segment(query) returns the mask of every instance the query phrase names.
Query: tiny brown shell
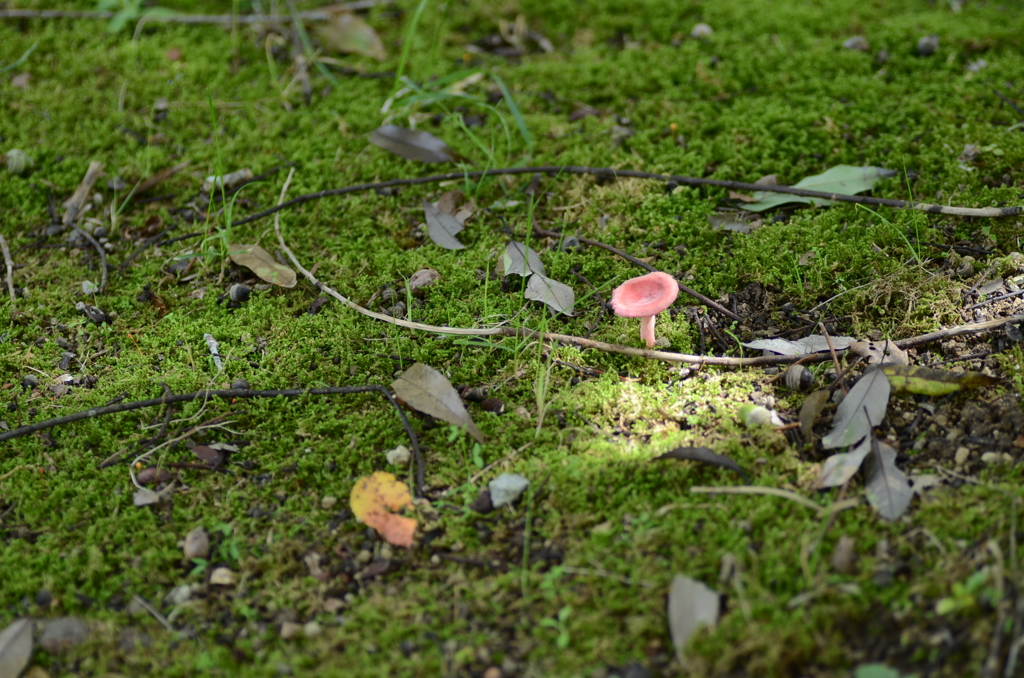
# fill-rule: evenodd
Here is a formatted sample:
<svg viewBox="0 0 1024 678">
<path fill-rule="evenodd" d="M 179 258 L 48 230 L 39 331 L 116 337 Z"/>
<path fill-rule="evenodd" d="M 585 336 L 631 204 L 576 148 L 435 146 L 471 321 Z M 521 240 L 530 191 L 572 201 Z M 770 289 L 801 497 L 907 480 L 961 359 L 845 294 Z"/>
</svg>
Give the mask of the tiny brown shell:
<svg viewBox="0 0 1024 678">
<path fill-rule="evenodd" d="M 802 365 L 793 365 L 786 369 L 782 376 L 782 380 L 785 386 L 791 390 L 798 391 L 807 390 L 814 386 L 815 380 L 813 375 L 807 368 Z"/>
</svg>

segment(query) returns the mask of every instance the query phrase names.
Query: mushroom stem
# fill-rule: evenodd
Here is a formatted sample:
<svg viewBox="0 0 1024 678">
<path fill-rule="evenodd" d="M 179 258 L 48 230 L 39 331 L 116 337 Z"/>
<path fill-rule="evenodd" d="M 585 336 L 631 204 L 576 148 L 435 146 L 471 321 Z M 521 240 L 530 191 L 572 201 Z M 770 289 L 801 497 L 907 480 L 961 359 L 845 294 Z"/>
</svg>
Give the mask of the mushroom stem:
<svg viewBox="0 0 1024 678">
<path fill-rule="evenodd" d="M 648 348 L 653 348 L 655 344 L 655 315 L 641 317 L 640 335 L 642 340 L 647 344 Z"/>
</svg>

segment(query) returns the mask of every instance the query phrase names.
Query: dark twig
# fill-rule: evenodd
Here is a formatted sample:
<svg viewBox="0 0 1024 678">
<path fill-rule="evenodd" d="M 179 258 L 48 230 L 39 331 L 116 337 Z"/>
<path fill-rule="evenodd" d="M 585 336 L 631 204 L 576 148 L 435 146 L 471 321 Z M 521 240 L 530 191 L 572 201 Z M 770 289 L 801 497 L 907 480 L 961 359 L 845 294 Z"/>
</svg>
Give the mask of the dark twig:
<svg viewBox="0 0 1024 678">
<path fill-rule="evenodd" d="M 146 16 L 147 21 L 189 24 L 215 24 L 222 25 L 291 22 L 291 16 L 251 15 L 196 15 L 170 14 Z M 0 10 L 0 18 L 49 19 L 101 19 L 108 20 L 114 17 L 114 12 L 90 11 L 74 11 L 11 9 L 13 10 Z M 327 21 L 342 11 L 353 11 L 369 9 L 390 0 L 359 0 L 333 6 L 338 11 L 309 11 L 300 13 L 298 18 L 308 21 Z"/>
<path fill-rule="evenodd" d="M 997 89 L 993 89 L 993 92 L 1003 101 L 1013 108 L 1020 115 L 1024 116 L 1024 110 L 1014 102 L 1003 94 Z"/>
<path fill-rule="evenodd" d="M 556 174 L 587 174 L 615 178 L 633 178 L 657 180 L 692 186 L 713 186 L 736 190 L 762 191 L 787 194 L 860 204 L 914 209 L 934 214 L 979 217 L 1003 217 L 1020 215 L 1024 210 L 1019 206 L 996 208 L 962 208 L 892 199 L 829 193 L 787 186 L 764 186 L 751 183 L 661 174 L 631 170 L 575 166 L 545 166 L 539 167 L 501 168 L 480 171 L 456 172 L 425 177 L 397 179 L 381 182 L 360 184 L 303 195 L 234 222 L 233 226 L 252 222 L 288 208 L 326 197 L 398 186 L 416 185 L 481 178 L 491 176 L 531 174 L 535 173 Z"/>
<path fill-rule="evenodd" d="M 656 268 L 608 244 L 581 236 L 577 236 L 578 240 L 583 243 L 604 249 L 649 272 L 658 272 Z M 678 286 L 681 291 L 695 298 L 705 305 L 738 322 L 742 320 L 739 316 L 716 302 L 676 280 Z M 534 226 L 535 233 L 542 236 L 559 238 L 561 234 L 555 231 L 551 231 Z"/>
<path fill-rule="evenodd" d="M 7 242 L 3 235 L 0 233 L 0 248 L 2 251 L 6 268 L 6 282 L 11 300 L 12 312 L 14 308 L 16 299 L 13 278 L 14 262 Z"/>
<path fill-rule="evenodd" d="M 118 269 L 120 273 L 124 273 L 130 263 L 151 245 L 159 241 L 165 235 L 169 232 L 177 228 L 177 223 L 165 229 L 158 234 L 152 237 L 147 239 L 139 246 L 123 261 L 119 264 Z"/>
<path fill-rule="evenodd" d="M 73 232 L 84 238 L 92 245 L 99 255 L 100 259 L 101 275 L 101 281 L 98 289 L 99 293 L 103 293 L 107 285 L 108 279 L 107 262 L 106 253 L 101 243 L 96 240 L 93 235 L 77 227 L 72 227 Z"/>
<path fill-rule="evenodd" d="M 1023 295 L 1024 295 L 1024 288 L 1016 291 L 990 298 L 967 307 L 965 310 L 973 310 L 992 303 Z"/>
<path fill-rule="evenodd" d="M 243 389 L 205 390 L 192 393 L 166 395 L 156 398 L 95 408 L 27 425 L 8 431 L 0 433 L 0 442 L 24 436 L 39 431 L 86 419 L 111 414 L 164 405 L 210 399 L 216 397 L 225 399 L 238 398 L 250 398 L 297 397 L 311 395 L 335 395 L 377 392 L 383 395 L 395 409 L 409 438 L 416 463 L 416 496 L 421 496 L 425 475 L 425 469 L 417 436 L 404 412 L 398 404 L 391 392 L 381 385 L 370 384 L 365 386 L 333 387 L 310 389 L 257 390 Z"/>
</svg>

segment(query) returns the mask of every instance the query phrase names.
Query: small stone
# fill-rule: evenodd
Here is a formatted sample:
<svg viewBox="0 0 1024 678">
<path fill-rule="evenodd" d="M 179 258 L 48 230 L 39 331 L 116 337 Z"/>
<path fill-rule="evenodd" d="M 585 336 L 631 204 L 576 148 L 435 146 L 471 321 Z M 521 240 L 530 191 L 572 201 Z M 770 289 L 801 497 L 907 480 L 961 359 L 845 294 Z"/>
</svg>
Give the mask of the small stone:
<svg viewBox="0 0 1024 678">
<path fill-rule="evenodd" d="M 372 560 L 373 556 L 372 552 L 364 549 L 359 551 L 355 558 L 355 560 L 358 564 L 363 565 L 368 563 Z"/>
<path fill-rule="evenodd" d="M 986 452 L 981 455 L 981 461 L 986 464 L 993 465 L 1002 462 L 1002 457 L 1000 453 L 992 452 Z M 959 449 L 958 452 L 959 455 Z"/>
<path fill-rule="evenodd" d="M 184 584 L 175 587 L 165 596 L 164 601 L 172 605 L 179 605 L 187 601 L 191 598 L 192 592 L 191 585 Z"/>
<path fill-rule="evenodd" d="M 251 388 L 249 382 L 242 378 L 236 378 L 231 382 L 230 387 L 231 389 L 248 390 Z"/>
<path fill-rule="evenodd" d="M 248 285 L 242 284 L 234 284 L 229 289 L 229 297 L 231 301 L 239 303 L 247 301 L 251 295 L 252 289 Z"/>
<path fill-rule="evenodd" d="M 309 638 L 318 637 L 322 632 L 322 627 L 320 623 L 316 621 L 309 621 L 302 627 L 304 635 Z"/>
<path fill-rule="evenodd" d="M 488 484 L 491 496 L 492 506 L 496 508 L 509 504 L 517 500 L 529 486 L 529 481 L 524 477 L 518 474 L 503 473 Z"/>
<path fill-rule="evenodd" d="M 478 662 L 485 665 L 490 664 L 491 660 L 491 653 L 489 649 L 485 646 L 479 646 L 476 651 L 476 658 Z"/>
<path fill-rule="evenodd" d="M 441 280 L 441 275 L 437 270 L 430 268 L 425 268 L 417 271 L 410 276 L 408 283 L 409 289 L 414 296 L 422 296 L 427 287 L 429 287 Z"/>
<path fill-rule="evenodd" d="M 925 57 L 933 55 L 939 49 L 939 38 L 935 35 L 928 35 L 920 38 L 917 42 L 916 49 L 918 54 Z"/>
<path fill-rule="evenodd" d="M 338 501 L 337 497 L 331 496 L 326 496 L 321 499 L 321 507 L 325 510 L 329 510 L 336 506 Z"/>
<path fill-rule="evenodd" d="M 849 50 L 867 52 L 870 50 L 870 46 L 866 38 L 858 35 L 859 36 L 854 36 L 848 39 L 843 42 L 843 48 Z"/>
<path fill-rule="evenodd" d="M 440 565 L 442 562 L 442 560 L 438 554 L 433 554 L 430 559 L 430 564 L 434 566 Z"/>
<path fill-rule="evenodd" d="M 81 284 L 82 293 L 86 295 L 95 295 L 99 291 L 99 287 L 97 284 L 87 280 L 84 280 Z"/>
<path fill-rule="evenodd" d="M 344 601 L 338 598 L 332 598 L 334 597 L 325 599 L 323 606 L 325 611 L 332 614 L 337 612 L 342 609 L 344 609 L 346 605 Z"/>
<path fill-rule="evenodd" d="M 407 466 L 411 460 L 411 452 L 405 445 L 400 445 L 386 452 L 386 458 L 388 463 L 393 466 Z"/>
<path fill-rule="evenodd" d="M 453 553 L 460 553 L 465 551 L 465 545 L 460 541 L 455 541 L 450 547 L 450 551 Z"/>
<path fill-rule="evenodd" d="M 494 508 L 491 497 L 490 490 L 485 488 L 481 490 L 476 499 L 470 503 L 468 508 L 478 513 L 485 514 L 490 513 Z"/>
<path fill-rule="evenodd" d="M 856 564 L 856 557 L 855 542 L 853 538 L 847 535 L 842 535 L 838 541 L 832 554 L 830 561 L 834 569 L 841 574 L 851 575 L 856 574 L 857 569 Z"/>
<path fill-rule="evenodd" d="M 591 533 L 597 535 L 605 534 L 609 534 L 614 527 L 614 523 L 610 520 L 601 523 L 591 528 Z"/>
<path fill-rule="evenodd" d="M 490 666 L 485 670 L 483 674 L 483 678 L 503 678 L 504 674 L 501 668 L 497 666 Z"/>
<path fill-rule="evenodd" d="M 209 556 L 210 548 L 209 537 L 206 531 L 203 527 L 199 526 L 194 528 L 186 535 L 183 550 L 185 559 L 190 561 L 197 558 L 201 559 L 205 559 Z"/>
<path fill-rule="evenodd" d="M 234 572 L 226 567 L 218 567 L 211 572 L 209 581 L 210 585 L 219 586 L 234 586 L 237 580 Z"/>
<path fill-rule="evenodd" d="M 385 543 L 381 547 L 379 554 L 381 559 L 385 560 L 389 560 L 393 559 L 394 555 L 394 550 L 390 545 Z"/>
<path fill-rule="evenodd" d="M 78 645 L 85 641 L 89 635 L 88 628 L 83 620 L 75 617 L 62 617 L 47 622 L 42 633 L 39 638 L 39 645 L 48 652 L 54 653 L 62 651 Z"/>
<path fill-rule="evenodd" d="M 709 37 L 713 34 L 713 30 L 711 26 L 706 23 L 697 23 L 692 29 L 690 35 L 691 38 L 698 39 Z"/>
<path fill-rule="evenodd" d="M 958 447 L 955 453 L 954 459 L 957 466 L 963 465 L 967 460 L 970 454 L 970 450 L 966 447 Z"/>
<path fill-rule="evenodd" d="M 303 625 L 295 622 L 286 621 L 282 623 L 280 634 L 281 638 L 285 640 L 291 640 L 299 636 L 303 629 Z"/>
</svg>

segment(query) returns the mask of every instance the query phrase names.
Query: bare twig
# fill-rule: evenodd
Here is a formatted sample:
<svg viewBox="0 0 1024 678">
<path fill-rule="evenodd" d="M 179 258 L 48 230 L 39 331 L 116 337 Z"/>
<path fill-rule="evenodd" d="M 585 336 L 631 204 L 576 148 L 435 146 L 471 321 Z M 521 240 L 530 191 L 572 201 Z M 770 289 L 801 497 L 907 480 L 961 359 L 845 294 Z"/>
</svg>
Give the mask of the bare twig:
<svg viewBox="0 0 1024 678">
<path fill-rule="evenodd" d="M 72 226 L 77 217 L 79 212 L 88 199 L 93 186 L 103 172 L 103 164 L 97 161 L 91 162 L 83 179 L 70 198 L 64 203 L 65 209 L 65 213 L 62 222 L 65 228 Z"/>
<path fill-rule="evenodd" d="M 133 600 L 144 609 L 169 631 L 175 634 L 177 631 L 166 617 L 165 617 L 151 604 L 145 599 L 136 593 L 133 598 Z"/>
<path fill-rule="evenodd" d="M 779 488 L 763 486 L 731 486 L 717 487 L 695 486 L 690 488 L 691 493 L 710 494 L 768 495 L 787 499 L 822 513 L 838 512 L 861 504 L 861 499 L 852 499 L 835 502 L 828 506 L 822 506 L 793 492 Z"/>
<path fill-rule="evenodd" d="M 449 173 L 424 177 L 396 179 L 382 182 L 360 184 L 303 195 L 269 209 L 253 214 L 232 223 L 238 226 L 260 219 L 290 207 L 326 197 L 398 186 L 417 185 L 504 175 L 515 175 L 541 173 L 550 174 L 586 174 L 616 178 L 635 178 L 657 180 L 692 186 L 714 186 L 737 190 L 748 190 L 780 193 L 862 204 L 914 209 L 934 214 L 977 217 L 1003 217 L 1020 215 L 1024 209 L 1019 206 L 996 208 L 972 208 L 952 207 L 901 200 L 828 193 L 787 186 L 765 186 L 749 183 L 704 178 L 667 175 L 631 170 L 576 166 L 545 166 L 541 167 L 501 168 L 487 170 Z"/>
<path fill-rule="evenodd" d="M 0 248 L 2 251 L 6 268 L 6 282 L 11 300 L 12 310 L 14 309 L 16 300 L 13 279 L 14 262 L 6 239 L 0 233 Z"/>
<path fill-rule="evenodd" d="M 39 431 L 86 419 L 112 414 L 163 405 L 215 398 L 229 399 L 236 398 L 252 398 L 297 397 L 311 395 L 342 395 L 371 392 L 377 392 L 384 396 L 396 410 L 415 453 L 421 455 L 418 440 L 405 414 L 390 391 L 382 385 L 369 384 L 364 386 L 332 387 L 309 389 L 257 390 L 243 389 L 205 390 L 192 393 L 166 395 L 156 398 L 93 408 L 48 420 L 38 422 L 0 433 L 0 442 L 17 438 Z M 422 482 L 417 488 L 417 496 L 422 496 Z"/>
<path fill-rule="evenodd" d="M 934 332 L 893 342 L 900 348 L 905 349 L 966 334 L 979 333 L 998 328 L 1005 325 L 1024 322 L 1024 315 L 1016 315 L 975 323 L 971 323 L 941 330 Z"/>
<path fill-rule="evenodd" d="M 108 279 L 107 263 L 106 252 L 101 243 L 98 242 L 93 235 L 77 227 L 72 226 L 72 231 L 88 241 L 98 253 L 100 259 L 101 277 L 101 281 L 98 289 L 99 293 L 103 293 L 107 285 Z"/>
</svg>

